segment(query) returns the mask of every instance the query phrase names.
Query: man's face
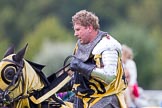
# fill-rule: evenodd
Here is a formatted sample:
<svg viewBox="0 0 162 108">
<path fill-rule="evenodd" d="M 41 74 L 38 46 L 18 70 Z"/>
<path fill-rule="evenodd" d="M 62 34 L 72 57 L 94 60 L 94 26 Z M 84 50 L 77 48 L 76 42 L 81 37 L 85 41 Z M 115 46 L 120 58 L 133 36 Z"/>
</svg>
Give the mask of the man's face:
<svg viewBox="0 0 162 108">
<path fill-rule="evenodd" d="M 82 26 L 79 24 L 74 24 L 73 28 L 74 26 L 74 36 L 76 36 L 78 40 L 79 40 L 81 44 L 88 44 L 90 41 L 90 27 L 86 27 Z"/>
</svg>

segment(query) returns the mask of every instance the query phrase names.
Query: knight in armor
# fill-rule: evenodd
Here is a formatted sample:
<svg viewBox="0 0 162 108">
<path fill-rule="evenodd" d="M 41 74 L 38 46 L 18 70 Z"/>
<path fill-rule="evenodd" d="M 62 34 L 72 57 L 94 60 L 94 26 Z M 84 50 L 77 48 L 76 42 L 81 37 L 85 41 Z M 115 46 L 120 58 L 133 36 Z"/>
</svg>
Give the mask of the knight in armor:
<svg viewBox="0 0 162 108">
<path fill-rule="evenodd" d="M 72 85 L 72 89 L 75 94 L 74 104 L 74 108 L 126 108 L 126 106 L 124 98 L 124 91 L 127 86 L 127 84 L 125 80 L 123 69 L 121 61 L 121 44 L 109 34 L 100 30 L 99 20 L 97 16 L 93 13 L 85 10 L 82 10 L 78 12 L 73 16 L 72 17 L 72 21 L 74 32 L 75 37 L 78 39 L 74 52 L 75 57 L 71 60 L 70 65 L 70 69 L 74 72 L 73 77 L 73 79 L 71 83 Z"/>
</svg>

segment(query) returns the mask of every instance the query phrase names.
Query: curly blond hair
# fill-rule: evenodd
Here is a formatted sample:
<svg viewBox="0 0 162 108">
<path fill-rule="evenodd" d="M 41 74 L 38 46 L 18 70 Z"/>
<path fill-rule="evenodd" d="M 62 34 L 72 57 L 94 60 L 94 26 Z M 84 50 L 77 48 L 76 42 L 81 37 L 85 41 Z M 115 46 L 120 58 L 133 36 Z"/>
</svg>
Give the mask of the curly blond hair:
<svg viewBox="0 0 162 108">
<path fill-rule="evenodd" d="M 99 29 L 100 27 L 99 23 L 99 19 L 94 13 L 84 10 L 82 10 L 78 12 L 73 16 L 72 17 L 72 22 L 73 26 L 75 24 L 81 24 L 81 25 L 86 27 L 92 25 L 95 30 Z"/>
<path fill-rule="evenodd" d="M 127 45 L 123 44 L 122 46 L 122 50 L 126 52 L 124 53 L 128 53 L 127 54 L 128 59 L 133 59 L 134 57 L 133 50 L 129 47 Z"/>
</svg>

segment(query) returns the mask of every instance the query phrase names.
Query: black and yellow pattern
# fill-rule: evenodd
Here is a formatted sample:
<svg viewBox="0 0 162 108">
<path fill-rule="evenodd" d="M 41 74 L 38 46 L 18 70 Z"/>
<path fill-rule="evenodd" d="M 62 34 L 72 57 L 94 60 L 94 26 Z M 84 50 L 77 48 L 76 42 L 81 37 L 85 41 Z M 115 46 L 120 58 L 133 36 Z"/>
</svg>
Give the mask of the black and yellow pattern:
<svg viewBox="0 0 162 108">
<path fill-rule="evenodd" d="M 58 108 L 72 108 L 72 103 L 64 102 L 59 98 L 55 95 L 58 90 L 68 82 L 72 78 L 66 73 L 64 73 L 58 77 L 53 79 L 49 81 L 42 71 L 43 65 L 37 64 L 27 60 L 23 59 L 26 49 L 27 46 L 21 50 L 16 54 L 15 55 L 12 48 L 8 49 L 4 57 L 0 63 L 0 90 L 1 94 L 4 94 L 5 96 L 0 97 L 0 105 L 7 106 L 11 106 L 15 108 L 49 108 L 53 107 Z M 5 99 L 9 99 L 7 100 L 4 102 Z M 6 93 L 8 94 L 6 96 L 5 92 Z M 54 75 L 50 77 L 54 77 Z M 10 98 L 5 98 L 8 97 Z"/>
<path fill-rule="evenodd" d="M 116 79 L 112 81 L 112 82 L 108 84 L 101 80 L 97 78 L 91 78 L 89 81 L 82 76 L 81 74 L 76 74 L 80 77 L 77 77 L 77 79 L 78 83 L 74 84 L 74 90 L 76 93 L 78 97 L 82 99 L 84 104 L 84 108 L 87 108 L 93 105 L 101 99 L 106 96 L 111 96 L 109 95 L 117 94 L 117 96 L 119 100 L 122 107 L 120 108 L 124 108 L 125 106 L 124 102 L 123 91 L 126 87 L 127 85 L 124 80 L 123 77 L 123 71 L 122 64 L 120 58 L 118 60 L 117 74 Z M 94 99 L 93 100 L 93 101 L 90 100 Z M 90 103 L 88 102 L 91 101 Z"/>
</svg>

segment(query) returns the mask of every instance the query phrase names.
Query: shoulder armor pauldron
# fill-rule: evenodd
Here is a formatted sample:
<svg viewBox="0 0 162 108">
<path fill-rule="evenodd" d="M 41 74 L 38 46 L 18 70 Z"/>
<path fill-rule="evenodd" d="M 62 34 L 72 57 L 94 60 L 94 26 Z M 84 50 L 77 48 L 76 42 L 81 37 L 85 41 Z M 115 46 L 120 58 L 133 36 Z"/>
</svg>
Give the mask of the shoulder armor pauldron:
<svg viewBox="0 0 162 108">
<path fill-rule="evenodd" d="M 93 55 L 100 54 L 104 51 L 107 50 L 117 50 L 120 54 L 121 52 L 121 46 L 119 42 L 109 35 L 108 35 L 104 37 L 103 37 L 99 43 L 95 46 L 92 52 Z"/>
</svg>

